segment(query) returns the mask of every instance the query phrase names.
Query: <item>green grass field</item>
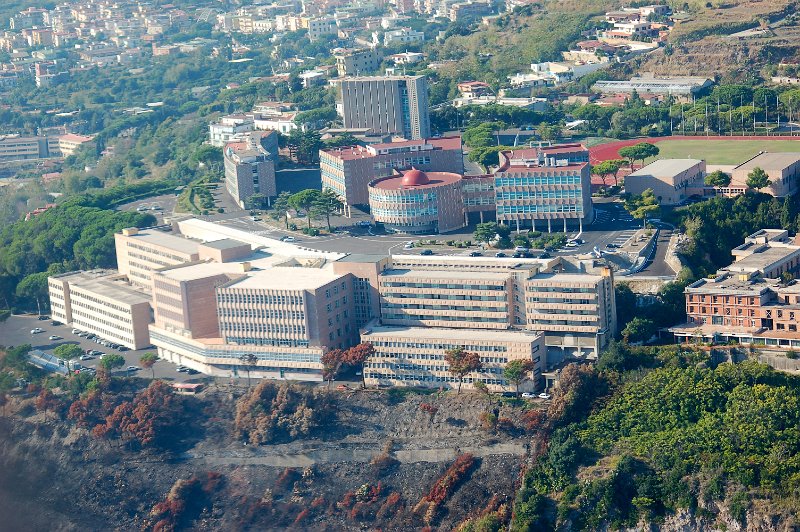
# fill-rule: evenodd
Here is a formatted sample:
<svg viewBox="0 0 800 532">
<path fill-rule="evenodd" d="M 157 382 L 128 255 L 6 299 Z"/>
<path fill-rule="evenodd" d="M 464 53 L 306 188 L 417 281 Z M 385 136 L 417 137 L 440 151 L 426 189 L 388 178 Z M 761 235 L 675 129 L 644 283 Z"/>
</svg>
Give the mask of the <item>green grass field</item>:
<svg viewBox="0 0 800 532">
<path fill-rule="evenodd" d="M 709 165 L 734 165 L 744 162 L 761 151 L 780 152 L 800 152 L 800 140 L 704 140 L 700 139 L 684 140 L 662 140 L 656 144 L 660 150 L 659 159 L 668 158 L 689 158 L 704 159 Z M 648 164 L 655 159 L 647 159 Z"/>
</svg>

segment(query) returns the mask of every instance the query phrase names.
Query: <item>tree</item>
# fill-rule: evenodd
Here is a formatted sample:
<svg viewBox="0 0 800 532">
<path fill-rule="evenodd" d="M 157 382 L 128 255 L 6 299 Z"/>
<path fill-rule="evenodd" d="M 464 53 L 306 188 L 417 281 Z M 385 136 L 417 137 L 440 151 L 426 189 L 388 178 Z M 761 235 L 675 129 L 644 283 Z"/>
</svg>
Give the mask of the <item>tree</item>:
<svg viewBox="0 0 800 532">
<path fill-rule="evenodd" d="M 58 409 L 60 402 L 50 389 L 45 388 L 41 390 L 34 403 L 35 408 L 40 411 L 44 412 L 46 420 L 48 411 L 54 411 Z"/>
<path fill-rule="evenodd" d="M 507 363 L 503 370 L 504 378 L 509 382 L 515 385 L 517 397 L 519 394 L 519 387 L 522 382 L 530 378 L 530 374 L 534 367 L 533 361 L 529 360 L 516 359 Z"/>
<path fill-rule="evenodd" d="M 67 361 L 80 357 L 83 353 L 81 347 L 75 344 L 59 344 L 53 351 L 54 356 L 65 361 L 65 368 L 70 369 Z"/>
<path fill-rule="evenodd" d="M 4 417 L 6 413 L 6 406 L 8 402 L 8 397 L 7 393 L 3 391 L 4 392 L 0 392 L 0 408 L 2 408 L 2 411 Z"/>
<path fill-rule="evenodd" d="M 323 366 L 323 378 L 328 381 L 330 388 L 330 386 L 337 376 L 343 362 L 344 351 L 340 349 L 333 349 L 323 354 L 321 358 L 321 362 Z"/>
<path fill-rule="evenodd" d="M 343 359 L 345 363 L 351 366 L 361 366 L 362 387 L 365 387 L 364 378 L 364 364 L 370 357 L 374 355 L 375 350 L 372 344 L 368 342 L 362 342 L 344 352 Z"/>
<path fill-rule="evenodd" d="M 477 225 L 473 236 L 476 241 L 486 243 L 487 245 L 497 237 L 501 238 L 508 235 L 510 232 L 510 227 L 494 222 L 485 222 Z"/>
<path fill-rule="evenodd" d="M 272 211 L 271 215 L 276 221 L 281 219 L 285 222 L 285 226 L 288 230 L 289 224 L 289 212 L 292 208 L 289 202 L 291 195 L 289 192 L 283 191 L 276 198 L 272 205 Z"/>
<path fill-rule="evenodd" d="M 308 229 L 310 230 L 312 226 L 311 222 L 314 211 L 313 207 L 321 194 L 320 190 L 311 189 L 307 189 L 291 195 L 288 199 L 289 205 L 297 211 L 305 211 L 307 217 Z"/>
<path fill-rule="evenodd" d="M 333 189 L 326 189 L 319 193 L 314 201 L 312 209 L 314 210 L 317 215 L 325 217 L 327 226 L 329 232 L 331 231 L 330 216 L 341 210 L 343 202 L 338 194 Z"/>
<path fill-rule="evenodd" d="M 706 185 L 710 186 L 723 188 L 729 186 L 731 181 L 731 176 L 725 173 L 720 170 L 715 170 L 717 171 L 712 172 L 706 176 L 704 181 Z"/>
<path fill-rule="evenodd" d="M 648 216 L 659 211 L 660 207 L 652 189 L 647 189 L 640 195 L 632 195 L 625 199 L 624 206 L 626 210 L 630 213 L 632 217 L 643 220 L 645 225 Z"/>
<path fill-rule="evenodd" d="M 158 360 L 158 356 L 155 353 L 149 352 L 143 354 L 140 358 L 140 362 L 142 366 L 151 370 L 151 378 L 154 379 L 154 363 Z"/>
<path fill-rule="evenodd" d="M 759 167 L 755 167 L 748 175 L 746 182 L 747 186 L 752 189 L 759 190 L 767 187 L 771 185 L 771 181 L 769 177 L 765 171 Z"/>
<path fill-rule="evenodd" d="M 34 308 L 29 304 L 34 302 L 40 316 L 47 307 L 49 299 L 48 290 L 48 278 L 49 274 L 45 272 L 34 273 L 27 276 L 20 281 L 16 288 L 16 297 L 24 301 L 25 308 Z"/>
<path fill-rule="evenodd" d="M 626 162 L 622 159 L 612 159 L 601 162 L 595 166 L 592 167 L 592 172 L 596 175 L 600 176 L 603 181 L 604 186 L 605 184 L 605 177 L 609 175 L 613 175 L 615 183 L 615 187 L 618 183 L 618 172 Z"/>
<path fill-rule="evenodd" d="M 656 327 L 652 320 L 636 316 L 625 327 L 622 332 L 623 340 L 626 344 L 633 342 L 643 342 L 649 340 L 656 332 Z"/>
<path fill-rule="evenodd" d="M 619 151 L 619 155 L 629 160 L 631 168 L 632 169 L 635 162 L 639 160 L 643 163 L 646 158 L 657 156 L 660 152 L 658 147 L 650 143 L 643 142 L 632 146 L 623 147 Z"/>
<path fill-rule="evenodd" d="M 255 365 L 258 359 L 255 355 L 251 353 L 240 355 L 239 359 L 244 366 L 244 368 L 247 374 L 248 384 L 248 389 L 250 389 L 251 381 L 250 376 L 251 366 Z"/>
<path fill-rule="evenodd" d="M 125 365 L 125 358 L 118 354 L 108 354 L 101 359 L 99 363 L 100 366 L 109 373 L 114 369 L 122 367 Z"/>
<path fill-rule="evenodd" d="M 458 393 L 459 393 L 465 376 L 474 371 L 479 371 L 482 367 L 482 363 L 478 354 L 471 352 L 467 352 L 464 348 L 459 346 L 445 351 L 445 360 L 448 364 L 450 373 L 458 378 Z"/>
</svg>

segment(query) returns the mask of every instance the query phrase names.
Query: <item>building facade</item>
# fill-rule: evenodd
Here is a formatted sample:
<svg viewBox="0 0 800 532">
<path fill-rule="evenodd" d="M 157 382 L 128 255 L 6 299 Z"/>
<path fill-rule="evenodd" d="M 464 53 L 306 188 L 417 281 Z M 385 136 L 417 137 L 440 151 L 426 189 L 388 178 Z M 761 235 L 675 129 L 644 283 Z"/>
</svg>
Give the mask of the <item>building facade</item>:
<svg viewBox="0 0 800 532">
<path fill-rule="evenodd" d="M 371 73 L 375 71 L 379 68 L 382 58 L 376 49 L 369 48 L 363 49 L 344 49 L 334 50 L 334 57 L 336 60 L 337 71 L 339 76 L 357 76 Z"/>
<path fill-rule="evenodd" d="M 383 77 L 354 77 L 337 80 L 338 92 L 337 111 L 342 118 L 345 128 L 370 128 L 374 134 L 389 134 L 401 136 L 407 139 L 422 139 L 430 136 L 430 124 L 426 76 L 385 76 Z"/>
<path fill-rule="evenodd" d="M 199 260 L 199 246 L 198 242 L 155 230 L 143 230 L 136 228 L 127 228 L 114 235 L 117 262 L 119 273 L 127 276 L 132 284 L 149 289 L 152 289 L 152 271 L 167 266 L 172 266 L 188 262 Z"/>
<path fill-rule="evenodd" d="M 535 230 L 566 231 L 570 228 L 582 230 L 584 220 L 589 221 L 593 220 L 593 208 L 591 196 L 591 174 L 587 150 L 581 146 L 567 145 L 507 151 L 500 152 L 500 166 L 495 175 L 494 186 L 497 220 L 512 225 L 518 230 L 523 227 Z"/>
<path fill-rule="evenodd" d="M 687 323 L 669 328 L 678 341 L 690 342 L 694 341 L 744 344 L 776 350 L 785 350 L 800 347 L 800 333 L 797 328 L 800 317 L 800 285 L 794 280 L 800 271 L 800 242 L 789 237 L 788 232 L 783 230 L 762 230 L 746 238 L 744 243 L 733 250 L 734 262 L 717 272 L 715 276 L 698 280 L 685 289 L 686 299 Z"/>
<path fill-rule="evenodd" d="M 347 206 L 359 205 L 366 206 L 369 202 L 369 183 L 376 178 L 392 175 L 397 170 L 406 170 L 414 167 L 426 172 L 449 172 L 463 174 L 464 168 L 461 138 L 454 136 L 377 144 L 326 149 L 320 151 L 320 161 L 322 184 L 323 189 L 333 189 L 342 199 Z"/>
<path fill-rule="evenodd" d="M 375 222 L 382 225 L 387 231 L 411 234 L 419 234 L 442 233 L 458 229 L 466 225 L 463 197 L 461 186 L 462 176 L 456 173 L 436 172 L 423 172 L 413 168 L 394 175 L 376 179 L 369 183 L 369 198 L 370 212 Z"/>
<path fill-rule="evenodd" d="M 766 172 L 770 180 L 770 185 L 760 191 L 778 197 L 792 196 L 797 193 L 800 186 L 800 152 L 772 153 L 764 152 L 735 167 L 731 172 L 731 185 L 727 188 L 746 190 L 748 175 L 756 168 L 760 168 Z"/>
<path fill-rule="evenodd" d="M 97 334 L 103 338 L 132 349 L 142 349 L 151 345 L 149 335 L 148 325 L 152 322 L 152 313 L 149 293 L 129 285 L 126 278 L 108 270 L 74 272 L 48 277 L 48 283 L 52 318 L 81 330 Z"/>
<path fill-rule="evenodd" d="M 677 205 L 683 203 L 693 194 L 702 193 L 706 168 L 706 161 L 695 159 L 660 159 L 630 174 L 625 177 L 625 192 L 634 195 L 639 195 L 648 189 L 653 190 L 655 196 L 661 205 Z"/>
<path fill-rule="evenodd" d="M 227 143 L 223 149 L 224 161 L 225 184 L 227 191 L 240 207 L 245 208 L 250 197 L 259 193 L 268 199 L 277 195 L 275 169 L 278 153 L 277 133 L 271 132 L 252 132 L 244 134 L 242 140 Z"/>
</svg>

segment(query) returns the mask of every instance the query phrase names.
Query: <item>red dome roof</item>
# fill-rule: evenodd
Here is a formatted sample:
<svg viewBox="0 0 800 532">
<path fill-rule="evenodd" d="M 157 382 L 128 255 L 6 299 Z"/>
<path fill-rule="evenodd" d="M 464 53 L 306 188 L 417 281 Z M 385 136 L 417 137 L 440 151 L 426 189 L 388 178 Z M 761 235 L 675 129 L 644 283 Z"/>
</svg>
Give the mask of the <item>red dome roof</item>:
<svg viewBox="0 0 800 532">
<path fill-rule="evenodd" d="M 428 176 L 423 172 L 417 169 L 413 168 L 412 169 L 404 173 L 401 182 L 401 186 L 417 186 L 426 185 L 430 183 Z"/>
</svg>

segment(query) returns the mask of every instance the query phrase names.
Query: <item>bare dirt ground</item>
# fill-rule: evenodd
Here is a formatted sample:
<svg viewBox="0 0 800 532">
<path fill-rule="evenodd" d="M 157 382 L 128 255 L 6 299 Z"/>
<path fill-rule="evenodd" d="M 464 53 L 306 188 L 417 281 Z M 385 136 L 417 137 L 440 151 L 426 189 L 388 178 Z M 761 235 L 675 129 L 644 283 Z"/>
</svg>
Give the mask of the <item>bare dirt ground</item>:
<svg viewBox="0 0 800 532">
<path fill-rule="evenodd" d="M 118 442 L 98 440 L 65 420 L 46 419 L 27 403 L 17 400 L 5 417 L 0 417 L 0 515 L 4 515 L 3 530 L 127 530 L 152 528 L 152 506 L 163 500 L 177 480 L 212 472 L 221 474 L 223 481 L 202 512 L 181 523 L 180 529 L 207 530 L 265 530 L 285 528 L 324 530 L 349 530 L 377 528 L 418 530 L 426 523 L 411 510 L 458 456 L 468 451 L 476 456 L 475 464 L 439 508 L 430 522 L 434 529 L 450 530 L 491 503 L 511 502 L 530 438 L 521 431 L 493 432 L 481 427 L 480 414 L 496 410 L 501 418 L 519 419 L 524 407 L 477 394 L 461 394 L 392 396 L 383 392 L 365 391 L 336 393 L 337 414 L 313 437 L 279 445 L 247 446 L 232 436 L 234 398 L 226 391 L 209 391 L 205 397 L 189 398 L 205 409 L 206 419 L 198 423 L 194 440 L 180 443 L 174 452 L 130 452 Z M 386 468 L 370 464 L 376 456 L 387 454 L 392 458 Z M 433 417 L 419 407 L 424 402 L 439 408 Z M 369 497 L 358 496 L 359 490 L 372 490 Z"/>
</svg>

